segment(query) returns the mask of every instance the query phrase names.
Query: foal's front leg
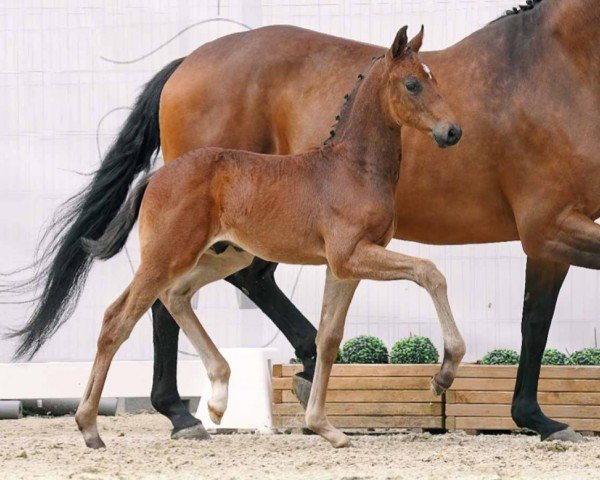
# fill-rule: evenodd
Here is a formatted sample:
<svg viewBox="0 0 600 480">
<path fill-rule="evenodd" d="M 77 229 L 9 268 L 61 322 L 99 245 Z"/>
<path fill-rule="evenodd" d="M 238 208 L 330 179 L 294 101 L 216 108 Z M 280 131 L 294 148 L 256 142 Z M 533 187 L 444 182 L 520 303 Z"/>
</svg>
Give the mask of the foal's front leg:
<svg viewBox="0 0 600 480">
<path fill-rule="evenodd" d="M 376 280 L 392 280 L 405 279 L 413 281 L 427 290 L 433 301 L 438 315 L 442 330 L 444 345 L 444 356 L 440 372 L 433 377 L 431 387 L 435 394 L 440 395 L 451 385 L 455 377 L 458 366 L 465 353 L 465 344 L 454 320 L 447 296 L 447 287 L 445 278 L 431 261 L 412 257 L 388 250 L 378 245 L 371 243 L 361 243 L 356 246 L 352 255 L 337 262 L 330 263 L 337 276 L 343 278 L 356 278 Z"/>
<path fill-rule="evenodd" d="M 332 366 L 334 362 L 343 336 L 346 314 L 359 281 L 355 280 L 342 280 L 335 278 L 329 267 L 327 271 L 321 318 L 316 340 L 317 346 L 317 359 L 313 384 L 307 406 L 305 416 L 307 427 L 325 438 L 336 448 L 349 446 L 349 438 L 342 432 L 329 423 L 325 413 L 325 403 L 328 384 Z"/>
</svg>

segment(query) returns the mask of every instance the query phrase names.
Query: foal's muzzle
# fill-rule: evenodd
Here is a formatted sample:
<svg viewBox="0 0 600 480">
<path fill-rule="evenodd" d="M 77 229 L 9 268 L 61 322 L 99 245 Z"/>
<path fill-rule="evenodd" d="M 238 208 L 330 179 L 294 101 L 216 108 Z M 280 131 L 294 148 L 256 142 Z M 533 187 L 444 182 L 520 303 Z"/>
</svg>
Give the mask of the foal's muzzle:
<svg viewBox="0 0 600 480">
<path fill-rule="evenodd" d="M 435 126 L 432 131 L 432 134 L 437 144 L 440 148 L 444 148 L 456 145 L 460 140 L 462 136 L 462 130 L 458 124 L 452 124 L 443 123 Z"/>
</svg>

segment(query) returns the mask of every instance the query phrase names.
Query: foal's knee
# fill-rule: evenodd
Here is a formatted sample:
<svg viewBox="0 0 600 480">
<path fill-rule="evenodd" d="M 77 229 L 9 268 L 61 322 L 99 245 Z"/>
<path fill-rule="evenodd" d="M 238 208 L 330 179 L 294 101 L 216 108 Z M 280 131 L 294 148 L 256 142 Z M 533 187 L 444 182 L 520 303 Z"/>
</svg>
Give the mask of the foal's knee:
<svg viewBox="0 0 600 480">
<path fill-rule="evenodd" d="M 316 342 L 317 346 L 317 355 L 322 358 L 326 361 L 331 360 L 333 361 L 335 358 L 339 349 L 339 346 L 343 338 L 343 332 L 329 332 L 327 333 L 319 332 L 317 336 Z"/>
<path fill-rule="evenodd" d="M 171 291 L 167 291 L 161 298 L 165 306 L 170 313 L 175 317 L 179 314 L 183 313 L 189 307 L 191 300 L 191 296 L 178 293 Z"/>
</svg>

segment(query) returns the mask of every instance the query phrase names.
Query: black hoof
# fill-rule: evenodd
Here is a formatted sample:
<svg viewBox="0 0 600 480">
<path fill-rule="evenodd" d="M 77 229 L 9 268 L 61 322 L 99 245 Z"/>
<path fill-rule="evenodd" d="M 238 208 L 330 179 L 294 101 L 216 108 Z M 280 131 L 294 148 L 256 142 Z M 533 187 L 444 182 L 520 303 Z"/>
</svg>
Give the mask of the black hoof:
<svg viewBox="0 0 600 480">
<path fill-rule="evenodd" d="M 576 432 L 569 427 L 564 429 L 553 433 L 546 437 L 541 440 L 546 441 L 565 441 L 570 442 L 579 443 L 584 441 L 584 437 L 580 434 Z"/>
<path fill-rule="evenodd" d="M 211 437 L 202 424 L 203 423 L 199 423 L 190 427 L 184 428 L 177 430 L 174 429 L 171 435 L 171 439 L 183 439 L 206 440 L 210 440 Z"/>
<path fill-rule="evenodd" d="M 293 378 L 293 392 L 297 398 L 304 409 L 306 409 L 309 398 L 312 385 L 312 382 L 296 374 Z"/>
</svg>

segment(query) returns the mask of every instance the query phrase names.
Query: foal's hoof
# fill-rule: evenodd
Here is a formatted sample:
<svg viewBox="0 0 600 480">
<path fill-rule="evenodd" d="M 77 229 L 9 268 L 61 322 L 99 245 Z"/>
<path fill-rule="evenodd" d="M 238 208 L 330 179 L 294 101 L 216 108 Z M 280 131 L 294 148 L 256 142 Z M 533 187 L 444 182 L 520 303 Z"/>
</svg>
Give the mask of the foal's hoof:
<svg viewBox="0 0 600 480">
<path fill-rule="evenodd" d="M 100 437 L 92 437 L 94 438 L 87 439 L 85 440 L 86 446 L 92 449 L 105 449 L 106 447 L 105 443 L 102 441 Z"/>
<path fill-rule="evenodd" d="M 203 423 L 199 423 L 192 426 L 185 428 L 177 430 L 174 429 L 171 435 L 171 439 L 182 439 L 205 440 L 210 440 L 211 437 L 202 424 Z"/>
<path fill-rule="evenodd" d="M 292 385 L 293 392 L 304 409 L 306 410 L 307 405 L 310 395 L 311 388 L 312 386 L 312 382 L 296 374 L 293 378 L 293 387 Z"/>
<path fill-rule="evenodd" d="M 580 434 L 576 432 L 569 427 L 564 429 L 553 433 L 547 437 L 542 440 L 545 441 L 556 441 L 554 440 L 562 441 L 566 441 L 570 442 L 579 443 L 584 441 L 584 437 Z"/>
<path fill-rule="evenodd" d="M 441 396 L 447 389 L 441 385 L 436 381 L 435 377 L 432 377 L 430 384 L 430 389 L 434 396 Z"/>
<path fill-rule="evenodd" d="M 338 434 L 328 439 L 333 447 L 336 448 L 345 448 L 350 446 L 351 445 L 350 438 L 346 435 L 341 432 L 338 432 Z"/>
<path fill-rule="evenodd" d="M 216 410 L 208 401 L 208 407 L 209 415 L 214 424 L 220 425 L 224 412 Z"/>
</svg>

